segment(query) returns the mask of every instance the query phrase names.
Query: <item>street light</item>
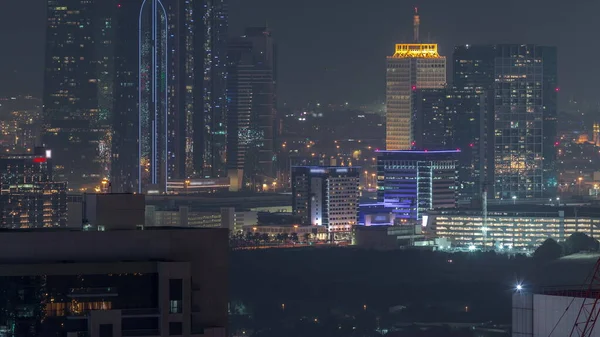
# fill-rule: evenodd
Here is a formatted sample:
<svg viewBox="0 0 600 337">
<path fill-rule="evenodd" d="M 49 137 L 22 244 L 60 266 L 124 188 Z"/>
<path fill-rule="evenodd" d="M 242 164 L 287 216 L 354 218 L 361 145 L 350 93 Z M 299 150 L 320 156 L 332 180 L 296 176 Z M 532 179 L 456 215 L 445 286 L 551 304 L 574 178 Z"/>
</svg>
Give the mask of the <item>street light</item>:
<svg viewBox="0 0 600 337">
<path fill-rule="evenodd" d="M 516 203 L 517 196 L 515 195 L 512 196 L 513 204 L 517 204 Z"/>
</svg>

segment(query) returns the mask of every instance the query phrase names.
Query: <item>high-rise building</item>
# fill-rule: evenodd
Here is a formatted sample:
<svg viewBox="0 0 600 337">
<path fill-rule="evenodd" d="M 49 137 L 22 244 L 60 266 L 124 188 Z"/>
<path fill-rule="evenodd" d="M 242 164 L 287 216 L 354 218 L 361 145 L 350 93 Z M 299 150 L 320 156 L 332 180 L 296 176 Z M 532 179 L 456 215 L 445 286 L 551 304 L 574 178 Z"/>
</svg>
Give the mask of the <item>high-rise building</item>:
<svg viewBox="0 0 600 337">
<path fill-rule="evenodd" d="M 36 147 L 33 154 L 13 154 L 0 156 L 0 228 L 20 229 L 25 228 L 60 227 L 65 227 L 67 223 L 67 204 L 66 183 L 53 181 L 52 151 Z"/>
<path fill-rule="evenodd" d="M 327 227 L 331 240 L 338 240 L 349 239 L 353 228 L 357 223 L 359 194 L 360 168 L 354 167 L 301 166 L 292 168 L 292 204 L 294 214 L 300 216 L 303 222 L 308 224 Z"/>
<path fill-rule="evenodd" d="M 0 294 L 0 323 L 6 336 L 22 337 L 51 335 L 100 337 L 105 336 L 172 336 L 225 337 L 227 325 L 228 291 L 227 285 L 228 229 L 211 229 L 155 228 L 149 227 L 144 230 L 126 229 L 99 231 L 55 230 L 5 231 L 0 238 L 0 260 L 6 267 L 0 274 L 0 284 L 3 290 Z"/>
<path fill-rule="evenodd" d="M 455 48 L 454 57 L 454 86 L 463 92 L 462 97 L 480 95 L 478 104 L 476 99 L 456 111 L 481 110 L 480 132 L 481 136 L 479 158 L 485 174 L 481 188 L 487 187 L 490 196 L 498 199 L 554 197 L 556 190 L 556 119 L 558 86 L 557 85 L 557 57 L 556 48 L 532 45 L 514 45 L 501 45 L 461 46 Z M 465 134 L 466 130 L 462 132 L 457 130 L 457 134 Z"/>
<path fill-rule="evenodd" d="M 446 58 L 438 54 L 438 45 L 430 43 L 420 43 L 418 35 L 419 31 L 420 19 L 415 8 L 414 26 L 415 34 L 415 42 L 410 44 L 396 44 L 395 53 L 387 58 L 386 93 L 386 149 L 391 150 L 407 150 L 412 148 L 414 137 L 413 104 L 413 91 L 420 89 L 437 89 L 444 88 L 446 84 Z"/>
<path fill-rule="evenodd" d="M 232 190 L 238 190 L 244 188 L 257 189 L 265 183 L 270 184 L 275 177 L 274 166 L 275 157 L 274 148 L 274 133 L 276 109 L 276 81 L 274 45 L 271 33 L 266 27 L 247 28 L 245 35 L 230 40 L 228 52 L 228 71 L 227 92 L 228 110 L 227 163 Z"/>
<path fill-rule="evenodd" d="M 117 33 L 115 59 L 116 76 L 114 132 L 112 178 L 115 191 L 167 192 L 168 180 L 225 176 L 226 126 L 225 83 L 226 78 L 225 47 L 227 31 L 227 18 L 224 0 L 203 1 L 155 0 L 150 1 L 130 0 L 120 0 L 117 6 L 115 29 Z"/>
<path fill-rule="evenodd" d="M 43 108 L 44 122 L 42 141 L 44 145 L 54 150 L 55 174 L 60 181 L 68 181 L 73 190 L 86 190 L 94 187 L 109 174 L 111 141 L 110 125 L 113 88 L 112 51 L 113 26 L 112 12 L 115 8 L 114 1 L 47 0 L 47 13 L 45 66 Z"/>
<path fill-rule="evenodd" d="M 442 208 L 455 208 L 457 203 L 458 174 L 457 170 L 459 150 L 401 150 L 397 151 L 379 151 L 377 160 L 378 180 L 377 196 L 380 203 L 393 207 L 396 218 L 411 221 L 421 220 L 423 214 L 428 210 Z"/>
<path fill-rule="evenodd" d="M 413 148 L 435 150 L 453 148 L 453 134 L 452 115 L 446 110 L 446 99 L 448 90 L 444 89 L 418 89 L 413 92 L 413 107 L 414 111 L 413 116 L 414 133 Z"/>
<path fill-rule="evenodd" d="M 494 45 L 467 45 L 455 46 L 453 54 L 453 86 L 459 90 L 472 90 L 479 94 L 489 90 L 493 89 L 494 79 L 494 61 L 496 54 Z"/>
<path fill-rule="evenodd" d="M 461 150 L 458 163 L 459 184 L 458 189 L 459 203 L 471 204 L 480 200 L 485 178 L 486 131 L 485 122 L 486 105 L 485 94 L 479 94 L 476 90 L 452 88 L 447 90 L 446 101 L 446 115 L 449 120 L 447 132 L 451 135 L 452 143 L 448 148 L 456 148 Z"/>
<path fill-rule="evenodd" d="M 494 197 L 499 199 L 522 198 L 540 198 L 554 195 L 556 183 L 556 151 L 555 147 L 556 133 L 557 88 L 556 48 L 531 45 L 498 45 L 496 48 L 494 94 L 494 147 L 493 151 L 494 179 Z"/>
</svg>

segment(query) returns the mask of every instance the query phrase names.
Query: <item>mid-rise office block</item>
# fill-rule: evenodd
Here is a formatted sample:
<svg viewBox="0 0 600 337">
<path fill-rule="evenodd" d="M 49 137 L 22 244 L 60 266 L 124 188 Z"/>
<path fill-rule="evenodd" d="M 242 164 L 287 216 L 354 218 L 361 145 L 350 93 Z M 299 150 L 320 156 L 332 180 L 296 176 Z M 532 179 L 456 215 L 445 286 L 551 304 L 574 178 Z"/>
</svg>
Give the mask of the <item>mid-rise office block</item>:
<svg viewBox="0 0 600 337">
<path fill-rule="evenodd" d="M 457 169 L 459 150 L 442 150 L 438 151 L 414 150 L 406 151 L 379 151 L 377 162 L 378 187 L 377 192 L 379 202 L 394 208 L 397 219 L 406 219 L 406 221 L 415 221 L 420 220 L 426 211 L 439 208 L 456 208 L 457 200 L 458 174 Z"/>
<path fill-rule="evenodd" d="M 67 223 L 67 206 L 66 183 L 62 182 L 56 182 L 52 180 L 52 152 L 43 148 L 36 148 L 34 154 L 12 155 L 0 156 L 0 228 L 30 228 L 53 227 L 64 227 Z"/>
<path fill-rule="evenodd" d="M 308 224 L 327 227 L 332 240 L 348 238 L 358 219 L 358 211 L 360 168 L 352 167 L 292 167 L 292 189 L 293 199 L 292 204 L 294 214 L 300 216 L 303 222 Z"/>
<path fill-rule="evenodd" d="M 144 230 L 92 231 L 33 230 L 26 232 L 5 232 L 0 235 L 0 282 L 5 290 L 0 296 L 0 324 L 8 336 L 40 336 L 49 335 L 102 337 L 107 336 L 226 336 L 227 316 L 227 271 L 228 237 L 226 229 L 179 229 L 149 228 Z"/>
</svg>

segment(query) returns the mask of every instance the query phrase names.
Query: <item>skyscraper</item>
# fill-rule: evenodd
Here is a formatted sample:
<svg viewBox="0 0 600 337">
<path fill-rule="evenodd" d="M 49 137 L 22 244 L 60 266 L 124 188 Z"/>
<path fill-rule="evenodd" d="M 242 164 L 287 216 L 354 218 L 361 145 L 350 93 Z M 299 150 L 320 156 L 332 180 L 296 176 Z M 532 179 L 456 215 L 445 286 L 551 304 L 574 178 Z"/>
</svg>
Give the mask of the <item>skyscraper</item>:
<svg viewBox="0 0 600 337">
<path fill-rule="evenodd" d="M 227 20 L 224 0 L 208 1 L 156 0 L 120 0 L 117 11 L 116 72 L 115 108 L 112 176 L 114 189 L 126 191 L 155 192 L 167 192 L 167 180 L 225 176 L 226 124 L 225 84 L 226 76 L 225 51 Z"/>
<path fill-rule="evenodd" d="M 484 159 L 485 175 L 484 183 L 487 187 L 490 196 L 499 199 L 515 199 L 553 197 L 556 190 L 556 119 L 558 86 L 557 85 L 557 52 L 555 47 L 511 44 L 507 45 L 473 46 L 456 47 L 454 55 L 454 85 L 460 89 L 481 95 L 479 103 L 484 109 L 484 120 L 481 124 L 481 129 L 484 136 L 479 145 L 486 148 L 480 158 Z M 473 108 L 475 100 L 470 103 Z"/>
<path fill-rule="evenodd" d="M 414 26 L 414 44 L 396 44 L 395 53 L 387 58 L 386 93 L 386 149 L 391 150 L 404 150 L 412 148 L 414 139 L 413 106 L 412 92 L 418 89 L 430 89 L 443 88 L 446 84 L 446 58 L 438 54 L 438 44 L 420 43 L 419 36 L 420 17 L 415 7 Z"/>
<path fill-rule="evenodd" d="M 413 92 L 413 101 L 414 117 L 413 121 L 414 137 L 413 143 L 415 148 L 432 150 L 435 149 L 450 149 L 453 145 L 453 137 L 452 116 L 446 108 L 447 89 L 418 89 Z"/>
<path fill-rule="evenodd" d="M 256 189 L 264 183 L 270 183 L 274 178 L 274 135 L 276 105 L 274 45 L 271 33 L 266 27 L 247 28 L 244 36 L 231 39 L 228 48 L 228 71 L 227 92 L 228 110 L 227 163 L 232 190 L 244 188 Z"/>
<path fill-rule="evenodd" d="M 114 1 L 47 0 L 47 16 L 44 91 L 44 126 L 41 141 L 55 152 L 55 174 L 60 181 L 68 181 L 71 188 L 75 190 L 94 188 L 109 173 L 111 141 L 110 126 L 113 82 L 112 59 L 113 19 Z"/>
</svg>

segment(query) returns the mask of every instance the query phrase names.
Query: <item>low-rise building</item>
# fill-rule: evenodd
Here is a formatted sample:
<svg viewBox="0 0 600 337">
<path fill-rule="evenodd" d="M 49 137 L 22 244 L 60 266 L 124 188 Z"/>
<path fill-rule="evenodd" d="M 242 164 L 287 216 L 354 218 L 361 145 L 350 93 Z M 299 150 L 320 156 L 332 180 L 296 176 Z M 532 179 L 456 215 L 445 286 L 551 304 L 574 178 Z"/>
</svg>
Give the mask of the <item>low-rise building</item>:
<svg viewBox="0 0 600 337">
<path fill-rule="evenodd" d="M 429 211 L 423 219 L 423 225 L 426 231 L 437 237 L 449 239 L 453 246 L 464 246 L 487 247 L 498 246 L 533 249 L 549 237 L 561 242 L 575 232 L 585 233 L 593 237 L 600 233 L 600 207 L 578 207 L 542 205 L 502 205 L 488 206 L 488 212 L 486 217 L 481 209 L 454 209 Z"/>
</svg>

